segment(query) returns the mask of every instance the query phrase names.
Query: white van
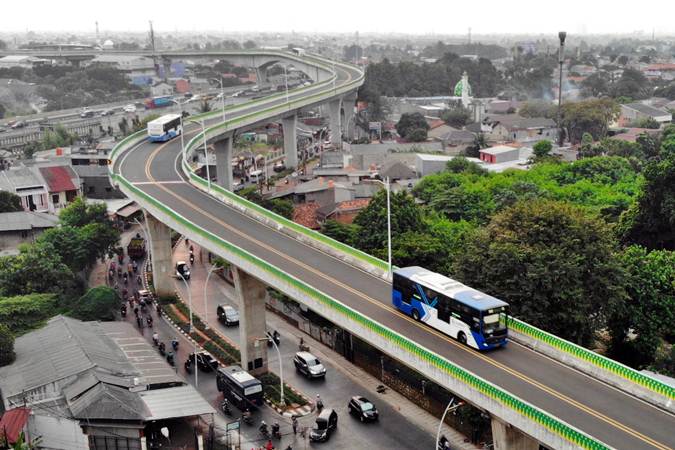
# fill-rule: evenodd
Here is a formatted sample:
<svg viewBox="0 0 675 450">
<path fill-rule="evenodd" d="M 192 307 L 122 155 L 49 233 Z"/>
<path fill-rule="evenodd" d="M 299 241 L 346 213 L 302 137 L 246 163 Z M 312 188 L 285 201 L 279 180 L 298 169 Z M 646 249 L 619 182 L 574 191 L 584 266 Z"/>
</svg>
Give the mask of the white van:
<svg viewBox="0 0 675 450">
<path fill-rule="evenodd" d="M 249 173 L 249 178 L 251 183 L 256 184 L 257 184 L 264 181 L 265 177 L 265 176 L 262 170 L 258 169 L 259 170 L 254 170 Z"/>
</svg>

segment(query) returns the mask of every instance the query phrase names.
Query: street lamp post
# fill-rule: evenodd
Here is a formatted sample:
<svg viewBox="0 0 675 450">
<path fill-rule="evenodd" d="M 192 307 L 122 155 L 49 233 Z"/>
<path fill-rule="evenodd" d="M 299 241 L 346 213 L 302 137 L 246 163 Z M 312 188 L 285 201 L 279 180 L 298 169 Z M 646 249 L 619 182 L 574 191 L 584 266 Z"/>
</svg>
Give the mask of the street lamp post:
<svg viewBox="0 0 675 450">
<path fill-rule="evenodd" d="M 183 281 L 188 296 L 189 304 L 189 330 L 188 334 L 191 334 L 193 329 L 192 299 L 190 287 L 182 273 L 178 272 L 179 277 Z M 197 350 L 197 344 L 194 340 L 194 350 L 195 360 L 193 361 L 195 365 L 194 369 L 195 377 L 195 385 L 198 389 L 198 370 L 196 358 Z"/>
<path fill-rule="evenodd" d="M 455 400 L 454 396 L 448 404 L 445 409 L 441 419 L 438 426 L 436 438 L 435 443 L 435 449 L 438 449 L 440 436 L 442 425 L 446 416 L 448 412 L 452 411 L 464 405 L 463 401 L 453 406 Z"/>
<path fill-rule="evenodd" d="M 204 319 L 205 329 L 209 328 L 207 319 L 208 315 L 207 291 L 208 282 L 209 282 L 212 273 L 219 268 L 215 265 L 212 265 L 207 275 L 204 285 L 203 289 L 204 303 Z"/>
<path fill-rule="evenodd" d="M 225 111 L 225 101 L 224 88 L 222 74 L 217 82 L 218 81 L 219 81 L 221 90 L 220 94 L 221 96 L 222 118 L 224 123 L 226 118 Z"/>
<path fill-rule="evenodd" d="M 286 101 L 287 105 L 289 101 L 288 78 L 286 65 L 283 65 L 285 80 Z"/>
<path fill-rule="evenodd" d="M 183 106 L 186 102 L 180 102 L 176 100 L 172 100 L 172 102 L 178 105 L 180 109 L 180 117 L 181 131 L 180 135 L 181 143 L 181 147 L 184 163 L 186 160 L 186 158 L 184 142 L 184 126 L 183 117 L 184 113 Z"/>
<path fill-rule="evenodd" d="M 558 145 L 561 146 L 563 145 L 564 137 L 562 123 L 562 84 L 564 56 L 564 45 L 566 37 L 566 32 L 561 30 L 558 34 L 560 43 L 559 52 L 559 93 L 558 112 L 557 110 L 559 132 L 558 141 Z"/>
<path fill-rule="evenodd" d="M 393 277 L 392 268 L 392 260 L 391 237 L 391 216 L 390 193 L 390 184 L 389 177 L 386 177 L 384 182 L 380 180 L 375 179 L 374 181 L 378 182 L 384 185 L 386 190 L 387 202 L 387 216 L 388 256 L 388 276 L 391 281 Z"/>
<path fill-rule="evenodd" d="M 210 194 L 211 188 L 211 182 L 209 165 L 209 161 L 205 128 L 204 120 L 202 118 L 198 123 L 201 125 L 203 138 L 205 158 L 206 171 L 208 191 Z"/>
<path fill-rule="evenodd" d="M 267 338 L 259 338 L 255 339 L 256 343 L 263 341 L 267 342 L 271 341 L 277 353 L 279 361 L 280 366 L 279 370 L 280 386 L 280 402 L 282 406 L 285 405 L 284 400 L 284 393 L 283 370 L 283 366 L 280 351 L 276 342 L 275 341 L 273 336 L 267 331 Z"/>
</svg>

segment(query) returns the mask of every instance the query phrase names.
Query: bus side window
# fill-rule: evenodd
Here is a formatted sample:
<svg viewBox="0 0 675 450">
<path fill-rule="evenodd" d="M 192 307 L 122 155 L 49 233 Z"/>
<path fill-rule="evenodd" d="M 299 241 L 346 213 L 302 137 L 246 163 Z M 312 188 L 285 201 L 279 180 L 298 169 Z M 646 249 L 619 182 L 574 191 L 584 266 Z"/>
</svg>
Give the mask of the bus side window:
<svg viewBox="0 0 675 450">
<path fill-rule="evenodd" d="M 437 315 L 438 319 L 445 322 L 449 322 L 451 311 L 450 303 L 449 299 L 438 298 L 440 299 L 436 307 L 438 312 Z"/>
</svg>

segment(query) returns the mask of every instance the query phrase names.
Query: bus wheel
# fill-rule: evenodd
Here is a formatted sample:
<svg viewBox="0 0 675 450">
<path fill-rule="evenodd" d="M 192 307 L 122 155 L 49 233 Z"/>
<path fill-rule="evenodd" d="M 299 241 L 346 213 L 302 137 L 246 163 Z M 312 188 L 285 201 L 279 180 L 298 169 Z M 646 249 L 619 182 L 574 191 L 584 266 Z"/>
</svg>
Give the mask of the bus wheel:
<svg viewBox="0 0 675 450">
<path fill-rule="evenodd" d="M 412 313 L 412 316 L 415 321 L 419 321 L 420 319 L 420 315 L 417 309 L 413 309 L 411 315 Z"/>
<path fill-rule="evenodd" d="M 464 345 L 467 345 L 467 339 L 465 334 L 463 333 L 465 332 L 459 332 L 457 337 L 458 341 Z"/>
</svg>

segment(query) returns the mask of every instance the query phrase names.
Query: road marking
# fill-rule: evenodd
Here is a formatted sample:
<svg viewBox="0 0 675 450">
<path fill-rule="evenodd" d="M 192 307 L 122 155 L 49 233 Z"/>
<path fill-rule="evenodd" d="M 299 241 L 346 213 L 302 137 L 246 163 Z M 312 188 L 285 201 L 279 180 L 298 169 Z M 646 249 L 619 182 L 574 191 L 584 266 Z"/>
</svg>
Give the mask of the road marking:
<svg viewBox="0 0 675 450">
<path fill-rule="evenodd" d="M 230 231 L 251 242 L 328 281 L 368 301 L 372 304 L 400 317 L 421 329 L 426 331 L 464 351 L 494 366 L 568 404 L 575 407 L 640 440 L 661 450 L 671 450 L 669 447 L 599 412 L 515 370 L 457 342 L 448 336 L 432 328 L 422 324 L 392 307 L 369 296 L 301 262 L 240 231 L 209 213 L 196 208 L 194 204 L 187 201 L 159 183 L 159 188 L 182 203 Z M 161 145 L 152 152 L 145 165 L 145 172 L 148 179 L 155 180 L 150 171 L 150 166 L 159 152 L 163 150 L 170 142 Z M 213 198 L 195 188 L 201 194 L 207 195 L 209 199 Z"/>
<path fill-rule="evenodd" d="M 179 180 L 174 180 L 170 181 L 161 181 L 141 182 L 134 182 L 130 184 L 132 184 L 136 186 L 151 185 L 172 184 L 185 184 L 185 181 Z"/>
</svg>

